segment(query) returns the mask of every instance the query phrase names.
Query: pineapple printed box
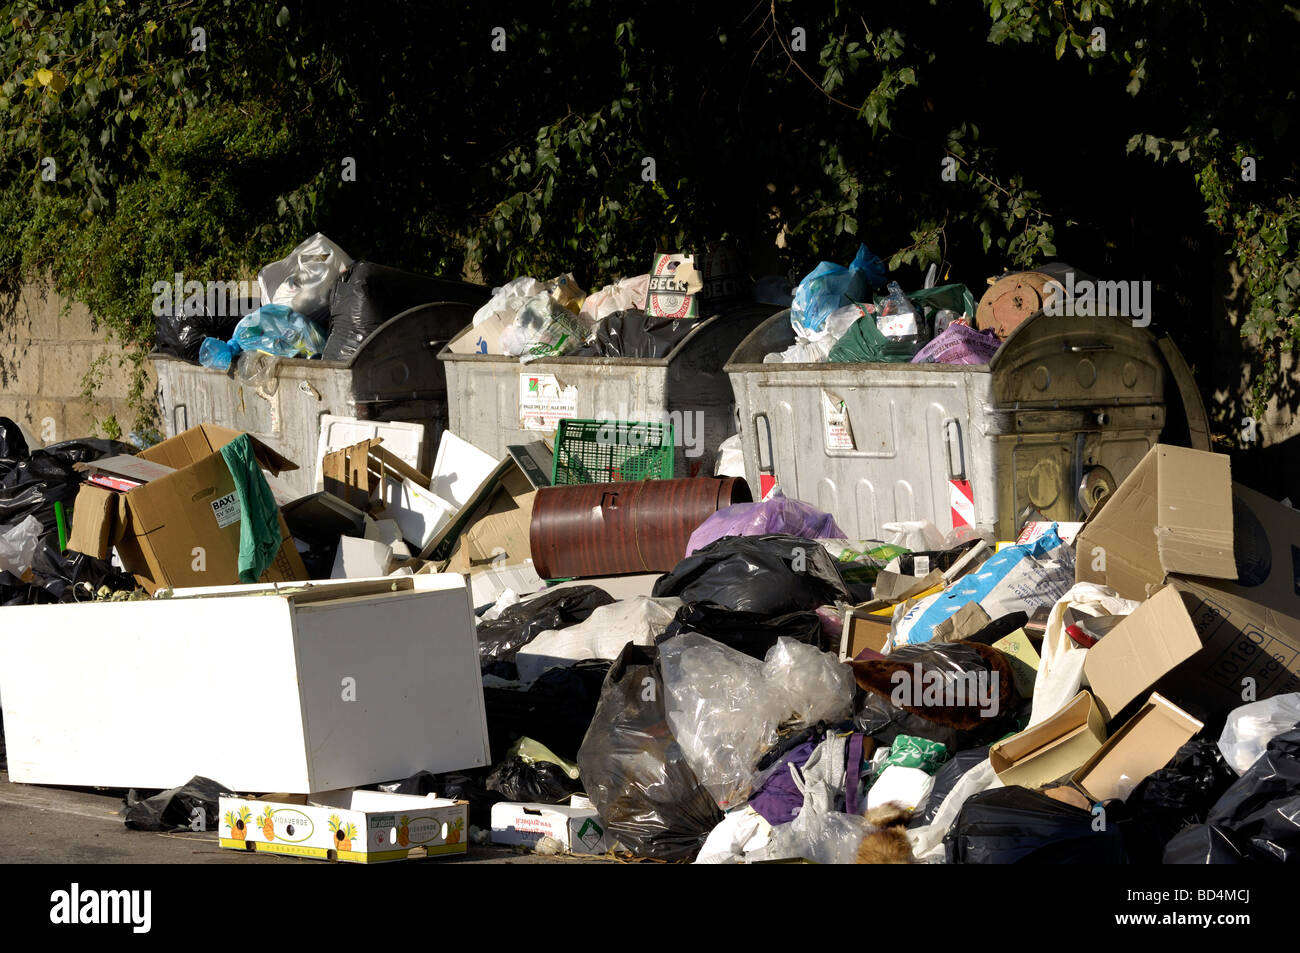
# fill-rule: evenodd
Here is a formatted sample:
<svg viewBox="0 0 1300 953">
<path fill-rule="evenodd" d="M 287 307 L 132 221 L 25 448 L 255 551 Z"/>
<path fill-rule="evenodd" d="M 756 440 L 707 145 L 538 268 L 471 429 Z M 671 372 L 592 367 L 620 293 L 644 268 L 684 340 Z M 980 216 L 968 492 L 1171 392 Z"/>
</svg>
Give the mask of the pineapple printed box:
<svg viewBox="0 0 1300 953">
<path fill-rule="evenodd" d="M 375 863 L 466 853 L 468 802 L 449 800 L 430 795 L 422 797 L 366 790 L 346 790 L 310 796 L 276 794 L 258 798 L 221 797 L 219 802 L 220 820 L 220 847 L 357 863 Z"/>
</svg>

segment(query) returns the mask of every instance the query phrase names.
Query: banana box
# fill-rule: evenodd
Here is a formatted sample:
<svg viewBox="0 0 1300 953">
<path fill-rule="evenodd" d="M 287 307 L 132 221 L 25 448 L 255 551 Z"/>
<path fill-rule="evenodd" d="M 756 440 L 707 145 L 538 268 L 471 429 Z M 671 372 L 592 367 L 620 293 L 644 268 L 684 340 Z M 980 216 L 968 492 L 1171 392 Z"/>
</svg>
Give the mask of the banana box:
<svg viewBox="0 0 1300 953">
<path fill-rule="evenodd" d="M 220 797 L 219 802 L 220 824 L 219 843 L 222 848 L 264 852 L 353 863 L 377 863 L 465 853 L 468 833 L 468 802 L 428 796 L 413 796 L 366 790 L 350 789 L 313 795 L 274 794 L 256 798 Z"/>
</svg>

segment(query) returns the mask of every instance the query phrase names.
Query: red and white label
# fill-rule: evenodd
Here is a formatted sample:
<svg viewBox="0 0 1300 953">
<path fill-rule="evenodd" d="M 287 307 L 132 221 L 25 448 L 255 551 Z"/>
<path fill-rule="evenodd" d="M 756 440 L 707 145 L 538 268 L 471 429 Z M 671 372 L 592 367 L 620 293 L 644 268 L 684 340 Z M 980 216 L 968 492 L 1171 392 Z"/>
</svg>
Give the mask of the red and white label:
<svg viewBox="0 0 1300 953">
<path fill-rule="evenodd" d="M 964 526 L 973 528 L 975 524 L 975 518 L 973 496 L 973 490 L 968 480 L 950 480 L 950 501 L 952 524 L 954 529 Z"/>
</svg>

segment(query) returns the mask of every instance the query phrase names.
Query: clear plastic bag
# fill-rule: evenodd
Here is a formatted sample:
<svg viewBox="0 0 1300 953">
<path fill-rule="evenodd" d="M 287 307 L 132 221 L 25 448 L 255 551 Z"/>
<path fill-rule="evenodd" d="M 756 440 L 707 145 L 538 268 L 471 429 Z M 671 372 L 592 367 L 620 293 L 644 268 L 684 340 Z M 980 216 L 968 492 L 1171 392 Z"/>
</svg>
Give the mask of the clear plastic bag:
<svg viewBox="0 0 1300 953">
<path fill-rule="evenodd" d="M 583 319 L 569 311 L 547 292 L 529 297 L 514 315 L 511 324 L 503 330 L 500 338 L 502 351 L 507 355 L 520 357 L 525 361 L 551 356 L 559 356 L 584 343 L 592 329 Z"/>
<path fill-rule="evenodd" d="M 852 713 L 855 684 L 851 668 L 836 657 L 813 646 L 788 637 L 781 637 L 768 652 L 763 664 L 763 675 L 771 692 L 786 697 L 781 723 L 801 727 L 814 724 L 820 721 L 835 722 L 849 718 Z"/>
<path fill-rule="evenodd" d="M 1300 724 L 1300 692 L 1277 696 L 1240 706 L 1229 714 L 1218 742 L 1218 747 L 1227 762 L 1239 776 L 1244 775 L 1264 753 L 1272 739 Z"/>
<path fill-rule="evenodd" d="M 797 341 L 784 351 L 770 354 L 764 358 L 764 363 L 826 363 L 832 349 L 864 313 L 860 305 L 850 304 L 834 310 L 827 315 L 821 328 L 817 330 L 810 329 L 791 317 Z"/>
<path fill-rule="evenodd" d="M 743 802 L 751 793 L 756 765 L 764 752 L 776 742 L 778 728 L 847 718 L 852 709 L 853 683 L 850 669 L 833 656 L 793 639 L 781 637 L 763 662 L 699 634 L 686 632 L 660 644 L 669 722 L 691 769 L 723 808 Z"/>
<path fill-rule="evenodd" d="M 744 802 L 750 793 L 753 771 L 762 753 L 776 741 L 785 698 L 764 691 L 764 663 L 696 633 L 685 633 L 660 645 L 660 657 L 664 678 L 667 718 L 687 763 L 718 804 L 724 808 Z"/>
</svg>

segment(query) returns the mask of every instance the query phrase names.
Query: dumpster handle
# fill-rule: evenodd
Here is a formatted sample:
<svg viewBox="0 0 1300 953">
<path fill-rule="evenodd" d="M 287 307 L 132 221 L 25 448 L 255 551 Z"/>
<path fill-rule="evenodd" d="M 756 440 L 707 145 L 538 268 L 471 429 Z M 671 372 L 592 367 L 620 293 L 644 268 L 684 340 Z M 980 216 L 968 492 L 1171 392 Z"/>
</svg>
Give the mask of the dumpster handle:
<svg viewBox="0 0 1300 953">
<path fill-rule="evenodd" d="M 955 417 L 944 418 L 942 424 L 945 438 L 948 475 L 950 480 L 966 480 L 966 474 L 964 466 L 964 447 L 960 423 Z M 957 454 L 955 467 L 953 454 L 954 444 Z"/>
<path fill-rule="evenodd" d="M 1091 345 L 1068 345 L 1067 348 L 1071 353 L 1077 353 L 1094 351 L 1113 350 L 1113 345 L 1109 344 L 1093 344 Z"/>
<path fill-rule="evenodd" d="M 187 404 L 181 403 L 173 406 L 173 423 L 175 428 L 174 432 L 178 434 L 189 430 Z M 183 418 L 183 422 L 178 423 L 178 410 Z"/>
<path fill-rule="evenodd" d="M 775 476 L 774 463 L 772 456 L 772 440 L 770 420 L 765 412 L 757 412 L 753 416 L 756 450 L 756 458 L 758 465 L 759 473 L 768 473 Z M 763 465 L 762 444 L 758 425 L 760 418 L 767 433 L 768 455 L 768 465 Z"/>
</svg>

